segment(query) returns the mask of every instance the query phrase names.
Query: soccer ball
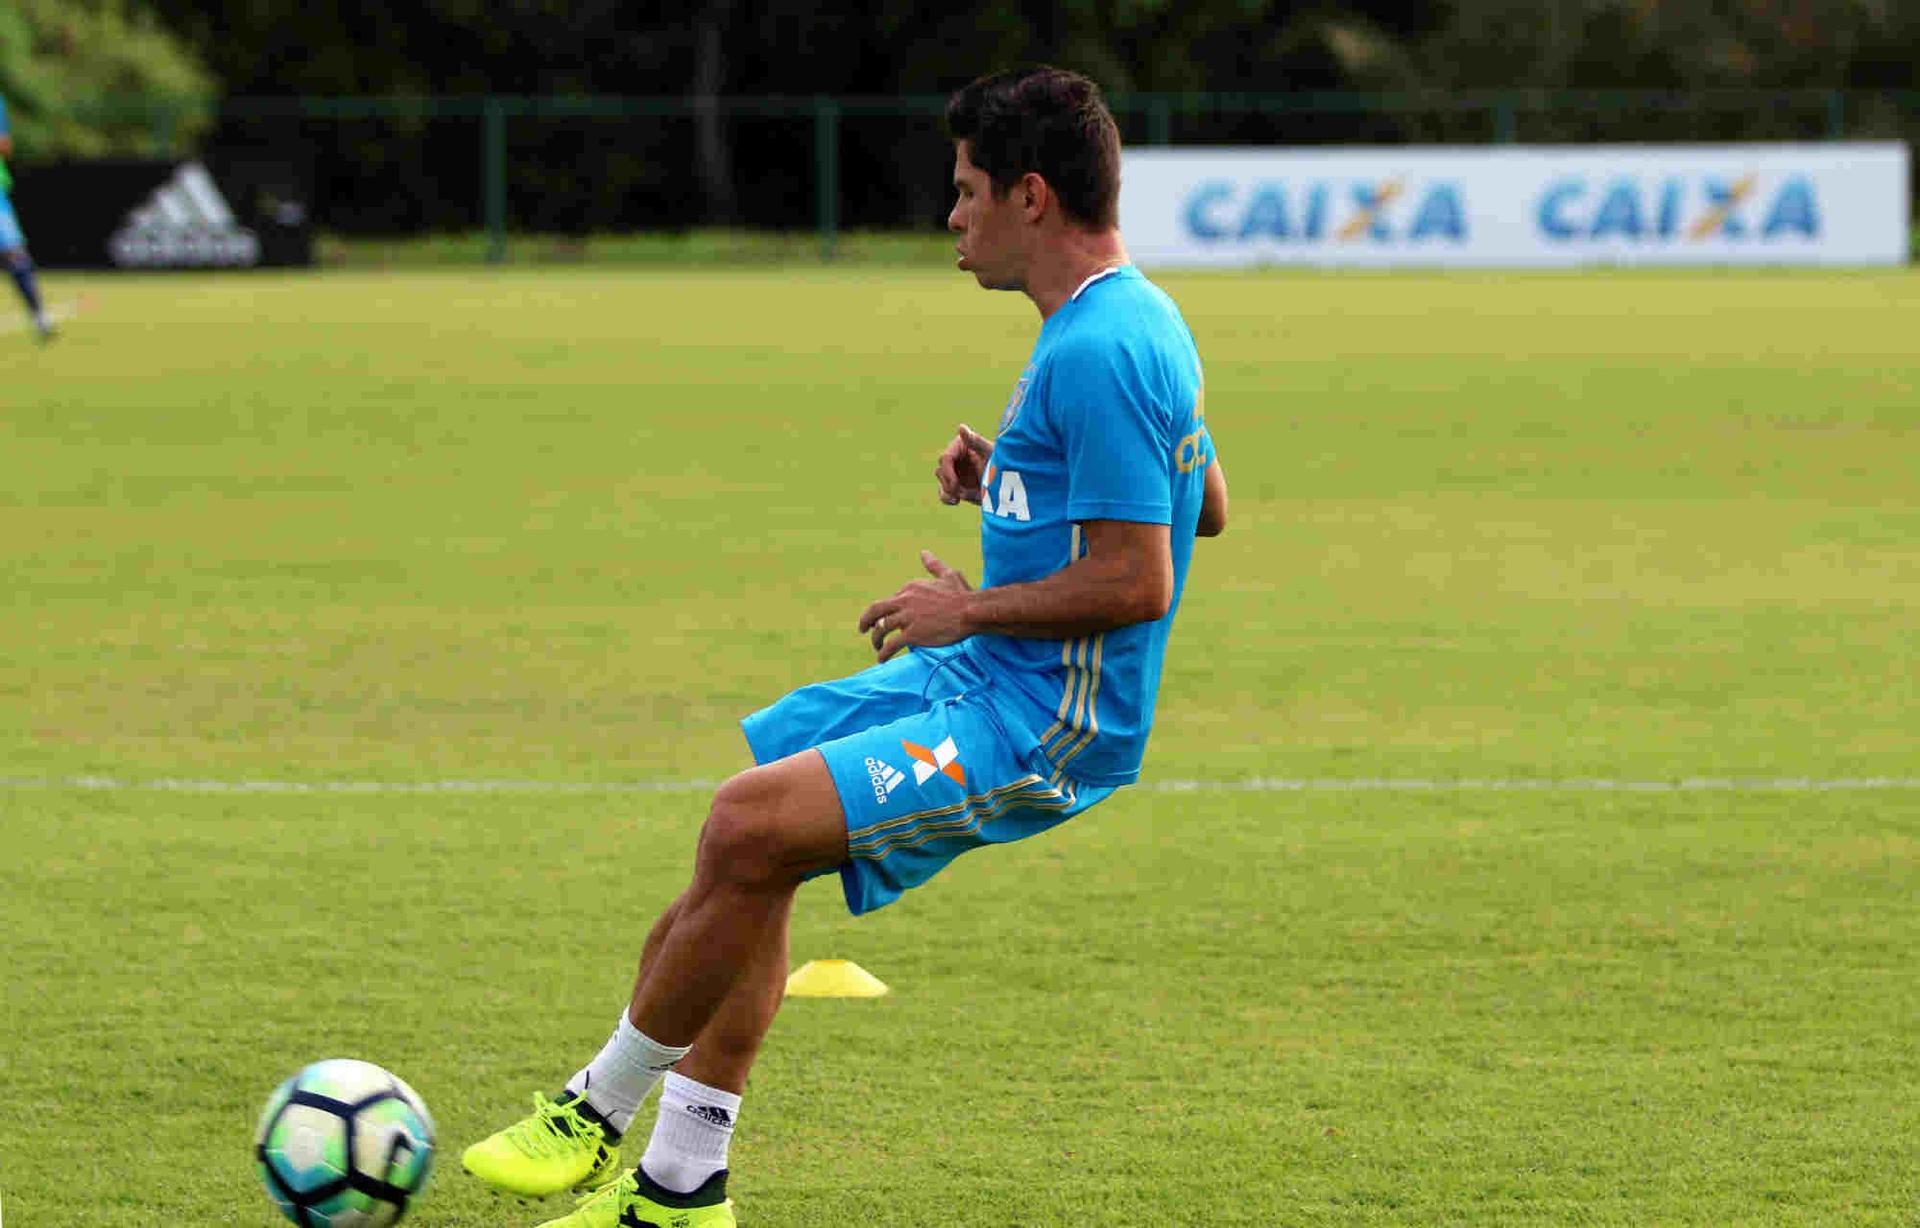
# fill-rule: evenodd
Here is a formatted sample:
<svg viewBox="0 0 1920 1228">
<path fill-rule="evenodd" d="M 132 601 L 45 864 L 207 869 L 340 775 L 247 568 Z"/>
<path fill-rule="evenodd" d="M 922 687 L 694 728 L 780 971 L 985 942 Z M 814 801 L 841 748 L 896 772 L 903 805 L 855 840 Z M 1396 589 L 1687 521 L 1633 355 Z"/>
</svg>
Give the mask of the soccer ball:
<svg viewBox="0 0 1920 1228">
<path fill-rule="evenodd" d="M 422 1101 L 406 1083 L 378 1065 L 350 1059 L 331 1059 L 310 1064 L 280 1085 L 268 1099 L 258 1127 L 254 1151 L 269 1196 L 288 1218 L 303 1228 L 379 1228 L 396 1223 L 428 1180 L 434 1145 L 434 1125 Z"/>
</svg>

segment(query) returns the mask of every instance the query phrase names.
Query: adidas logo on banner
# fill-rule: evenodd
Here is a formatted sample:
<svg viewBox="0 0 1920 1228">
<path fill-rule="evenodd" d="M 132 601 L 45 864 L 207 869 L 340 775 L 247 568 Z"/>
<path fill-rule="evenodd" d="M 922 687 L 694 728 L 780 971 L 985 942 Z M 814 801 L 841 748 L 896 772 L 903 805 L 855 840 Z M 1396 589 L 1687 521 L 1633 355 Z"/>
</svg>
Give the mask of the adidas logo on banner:
<svg viewBox="0 0 1920 1228">
<path fill-rule="evenodd" d="M 890 794 L 906 779 L 900 771 L 884 761 L 873 757 L 867 757 L 865 761 L 876 800 L 884 804 L 890 799 Z"/>
<path fill-rule="evenodd" d="M 109 242 L 109 251 L 116 264 L 126 267 L 244 267 L 259 263 L 260 245 L 257 235 L 240 226 L 209 170 L 198 161 L 185 163 L 140 206 L 131 211 Z"/>
</svg>

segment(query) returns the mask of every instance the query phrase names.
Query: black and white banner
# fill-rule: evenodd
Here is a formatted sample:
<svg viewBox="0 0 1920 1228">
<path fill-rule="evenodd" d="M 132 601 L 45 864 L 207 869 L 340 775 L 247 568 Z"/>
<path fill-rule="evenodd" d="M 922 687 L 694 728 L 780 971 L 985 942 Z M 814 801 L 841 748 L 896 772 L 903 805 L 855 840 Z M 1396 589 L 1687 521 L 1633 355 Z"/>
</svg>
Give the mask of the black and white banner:
<svg viewBox="0 0 1920 1228">
<path fill-rule="evenodd" d="M 306 178 L 289 163 L 251 159 L 213 159 L 178 162 L 115 160 L 19 167 L 12 197 L 31 251 L 43 267 L 142 269 L 226 269 L 309 265 L 314 258 Z"/>
</svg>

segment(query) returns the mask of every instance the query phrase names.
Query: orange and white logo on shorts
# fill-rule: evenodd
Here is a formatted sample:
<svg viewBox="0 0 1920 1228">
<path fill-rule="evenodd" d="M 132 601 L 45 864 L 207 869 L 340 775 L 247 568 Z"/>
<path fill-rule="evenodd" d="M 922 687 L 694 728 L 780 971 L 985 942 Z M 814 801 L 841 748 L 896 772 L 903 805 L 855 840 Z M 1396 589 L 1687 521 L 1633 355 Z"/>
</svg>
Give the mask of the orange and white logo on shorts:
<svg viewBox="0 0 1920 1228">
<path fill-rule="evenodd" d="M 964 787 L 966 782 L 963 765 L 959 762 L 957 749 L 952 738 L 948 737 L 931 750 L 917 744 L 903 740 L 901 744 L 905 753 L 915 761 L 913 772 L 916 785 L 924 785 L 935 773 L 943 773 Z"/>
</svg>

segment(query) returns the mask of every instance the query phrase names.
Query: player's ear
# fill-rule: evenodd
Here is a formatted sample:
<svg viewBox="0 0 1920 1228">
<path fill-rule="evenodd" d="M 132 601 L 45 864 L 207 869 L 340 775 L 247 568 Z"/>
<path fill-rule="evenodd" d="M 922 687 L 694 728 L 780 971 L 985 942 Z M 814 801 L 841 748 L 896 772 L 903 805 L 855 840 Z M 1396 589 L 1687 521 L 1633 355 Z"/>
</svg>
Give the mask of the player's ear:
<svg viewBox="0 0 1920 1228">
<path fill-rule="evenodd" d="M 1023 176 L 1017 190 L 1024 215 L 1029 222 L 1038 221 L 1045 212 L 1050 200 L 1051 190 L 1045 179 L 1036 173 L 1030 172 Z"/>
</svg>

